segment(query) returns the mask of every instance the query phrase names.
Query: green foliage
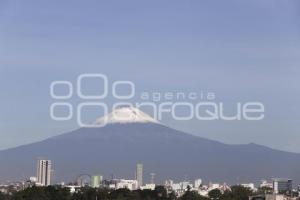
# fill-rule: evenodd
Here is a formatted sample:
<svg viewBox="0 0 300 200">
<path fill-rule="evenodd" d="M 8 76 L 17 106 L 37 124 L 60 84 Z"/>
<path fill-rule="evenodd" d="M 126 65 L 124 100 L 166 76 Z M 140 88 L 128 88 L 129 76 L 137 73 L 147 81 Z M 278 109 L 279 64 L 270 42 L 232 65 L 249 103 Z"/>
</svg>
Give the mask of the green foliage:
<svg viewBox="0 0 300 200">
<path fill-rule="evenodd" d="M 166 189 L 162 186 L 158 186 L 153 190 L 141 190 L 131 191 L 127 189 L 109 190 L 110 189 L 84 187 L 77 192 L 73 194 L 70 193 L 69 189 L 57 186 L 50 186 L 48 187 L 33 187 L 8 195 L 0 193 L 0 200 L 97 200 L 162 200 L 207 200 L 211 199 L 213 200 L 217 199 L 222 200 L 248 200 L 248 197 L 253 194 L 250 189 L 240 186 L 235 186 L 231 187 L 231 191 L 225 191 L 223 195 L 220 190 L 216 189 L 209 192 L 209 197 L 204 197 L 200 195 L 195 191 L 191 191 L 189 187 L 183 196 L 177 198 L 174 193 L 175 192 L 168 193 Z"/>
<path fill-rule="evenodd" d="M 14 200 L 58 200 L 56 199 L 63 200 L 71 200 L 71 195 L 68 189 L 64 188 L 51 186 L 47 187 L 37 187 L 33 186 L 35 187 L 28 188 L 24 190 L 18 192 L 13 195 L 12 198 Z"/>
<path fill-rule="evenodd" d="M 161 186 L 156 186 L 155 191 L 154 191 L 156 195 L 156 199 L 159 200 L 159 199 L 163 200 L 164 199 L 168 199 L 167 191 L 166 191 L 165 187 Z"/>
<path fill-rule="evenodd" d="M 73 194 L 71 200 L 96 200 L 94 199 L 102 200 L 109 199 L 110 195 L 110 191 L 105 189 L 98 189 L 86 187 L 83 188 L 82 187 L 80 191 Z"/>
<path fill-rule="evenodd" d="M 204 197 L 200 195 L 195 191 L 191 191 L 188 189 L 183 196 L 180 197 L 179 200 L 210 200 L 208 199 L 210 198 Z"/>
<path fill-rule="evenodd" d="M 223 195 L 220 198 L 220 200 L 248 200 L 251 195 L 253 194 L 251 190 L 242 186 L 232 186 L 231 189 L 231 191 L 225 191 Z"/>
<path fill-rule="evenodd" d="M 220 199 L 220 198 L 222 195 L 221 191 L 218 189 L 215 189 L 211 190 L 208 194 L 209 198 L 215 200 Z"/>
<path fill-rule="evenodd" d="M 0 192 L 0 200 L 9 200 L 9 196 L 4 194 Z"/>
<path fill-rule="evenodd" d="M 263 186 L 265 187 L 260 187 L 258 190 L 257 194 L 272 194 L 273 193 L 273 189 L 269 187 Z"/>
</svg>

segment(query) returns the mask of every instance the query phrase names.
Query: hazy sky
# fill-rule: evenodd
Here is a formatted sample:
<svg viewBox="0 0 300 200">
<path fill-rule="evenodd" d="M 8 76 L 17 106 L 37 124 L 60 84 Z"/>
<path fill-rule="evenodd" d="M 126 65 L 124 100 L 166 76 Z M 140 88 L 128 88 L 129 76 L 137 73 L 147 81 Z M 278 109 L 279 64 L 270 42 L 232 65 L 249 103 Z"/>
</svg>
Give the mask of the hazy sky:
<svg viewBox="0 0 300 200">
<path fill-rule="evenodd" d="M 174 128 L 208 138 L 228 143 L 248 143 L 252 142 L 287 151 L 300 152 L 300 113 L 300 3 L 296 0 L 259 0 L 243 1 L 239 0 L 215 1 L 179 1 L 175 0 L 127 1 L 28 1 L 1 0 L 0 8 L 0 149 L 2 149 L 36 141 L 77 128 L 75 119 L 64 122 L 52 121 L 49 116 L 49 105 L 55 101 L 49 95 L 49 84 L 54 80 L 68 80 L 75 83 L 77 76 L 83 73 L 103 73 L 108 75 L 110 80 L 129 80 L 135 83 L 138 91 L 210 91 L 215 93 L 218 100 L 228 105 L 229 110 L 236 102 L 259 101 L 264 102 L 266 118 L 260 122 L 238 121 L 233 122 L 215 121 L 206 122 L 195 120 L 180 122 L 164 117 L 163 122 Z M 68 101 L 75 105 L 79 102 L 73 98 Z M 98 85 L 94 85 L 89 89 L 96 90 Z"/>
</svg>

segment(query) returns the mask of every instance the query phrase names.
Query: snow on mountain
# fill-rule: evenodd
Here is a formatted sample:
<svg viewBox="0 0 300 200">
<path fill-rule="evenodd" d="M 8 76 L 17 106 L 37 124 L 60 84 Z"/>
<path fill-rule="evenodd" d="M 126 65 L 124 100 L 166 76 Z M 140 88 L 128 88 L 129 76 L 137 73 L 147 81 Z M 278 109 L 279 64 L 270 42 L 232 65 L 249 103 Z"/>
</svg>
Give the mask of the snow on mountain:
<svg viewBox="0 0 300 200">
<path fill-rule="evenodd" d="M 253 144 L 229 145 L 188 134 L 163 125 L 139 110 L 131 107 L 123 107 L 114 110 L 111 114 L 107 115 L 104 120 L 108 121 L 109 125 L 98 128 L 81 128 L 38 142 L 6 150 L 0 151 L 0 180 L 24 180 L 36 173 L 36 159 L 40 157 L 52 160 L 55 164 L 55 182 L 70 181 L 75 181 L 80 174 L 103 174 L 105 178 L 115 173 L 118 177 L 133 177 L 136 163 L 141 162 L 145 165 L 145 181 L 153 171 L 158 175 L 156 179 L 157 183 L 162 183 L 167 179 L 181 180 L 186 174 L 191 179 L 201 178 L 207 180 L 236 184 L 237 176 L 240 181 L 257 183 L 260 179 L 269 179 L 273 177 L 292 177 L 296 185 L 300 183 L 300 154 L 284 152 Z M 104 122 L 99 118 L 98 123 Z"/>
<path fill-rule="evenodd" d="M 137 108 L 130 106 L 122 106 L 124 107 L 119 107 L 114 110 L 109 114 L 103 117 L 96 119 L 95 123 L 96 125 L 105 124 L 111 124 L 118 123 L 122 124 L 131 123 L 159 123 L 159 121 L 158 121 L 147 114 L 143 112 Z"/>
</svg>

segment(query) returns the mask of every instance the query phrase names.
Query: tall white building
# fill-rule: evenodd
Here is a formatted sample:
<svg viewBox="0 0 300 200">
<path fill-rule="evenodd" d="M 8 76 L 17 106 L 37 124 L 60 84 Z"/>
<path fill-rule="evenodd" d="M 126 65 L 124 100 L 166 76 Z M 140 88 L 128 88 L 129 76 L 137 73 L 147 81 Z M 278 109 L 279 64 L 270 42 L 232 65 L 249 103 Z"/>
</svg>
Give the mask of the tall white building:
<svg viewBox="0 0 300 200">
<path fill-rule="evenodd" d="M 143 186 L 143 164 L 139 163 L 137 164 L 136 173 L 136 179 L 138 184 L 138 188 L 141 188 L 139 187 Z"/>
<path fill-rule="evenodd" d="M 100 186 L 103 180 L 103 176 L 99 175 L 95 175 L 91 177 L 91 186 L 95 188 L 101 187 Z"/>
<path fill-rule="evenodd" d="M 37 184 L 43 186 L 49 186 L 51 183 L 51 160 L 38 160 L 37 165 Z"/>
<path fill-rule="evenodd" d="M 138 183 L 137 180 L 129 180 L 121 179 L 117 181 L 115 188 L 118 189 L 122 188 L 126 188 L 130 190 L 136 190 L 139 188 L 137 187 Z"/>
<path fill-rule="evenodd" d="M 202 183 L 202 179 L 196 179 L 194 182 L 194 188 L 199 189 Z"/>
</svg>

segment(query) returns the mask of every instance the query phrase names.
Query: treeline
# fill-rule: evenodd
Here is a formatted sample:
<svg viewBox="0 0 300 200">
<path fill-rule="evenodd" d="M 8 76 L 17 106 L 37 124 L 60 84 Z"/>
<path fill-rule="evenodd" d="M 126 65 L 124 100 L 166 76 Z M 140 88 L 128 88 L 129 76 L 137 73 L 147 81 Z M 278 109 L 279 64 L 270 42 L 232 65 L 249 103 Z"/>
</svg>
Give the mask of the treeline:
<svg viewBox="0 0 300 200">
<path fill-rule="evenodd" d="M 110 190 L 106 189 L 97 189 L 88 187 L 84 188 L 81 188 L 78 192 L 71 194 L 68 188 L 64 188 L 57 186 L 51 186 L 47 187 L 31 187 L 24 190 L 12 193 L 8 195 L 0 193 L 0 200 L 207 200 L 211 199 L 226 200 L 247 200 L 252 193 L 250 190 L 241 186 L 232 186 L 231 191 L 227 191 L 223 194 L 218 190 L 213 190 L 209 192 L 209 197 L 204 197 L 200 195 L 196 192 L 188 189 L 183 196 L 177 198 L 174 192 L 168 193 L 166 189 L 162 186 L 158 186 L 153 190 L 141 190 L 131 191 L 127 189 Z"/>
</svg>

